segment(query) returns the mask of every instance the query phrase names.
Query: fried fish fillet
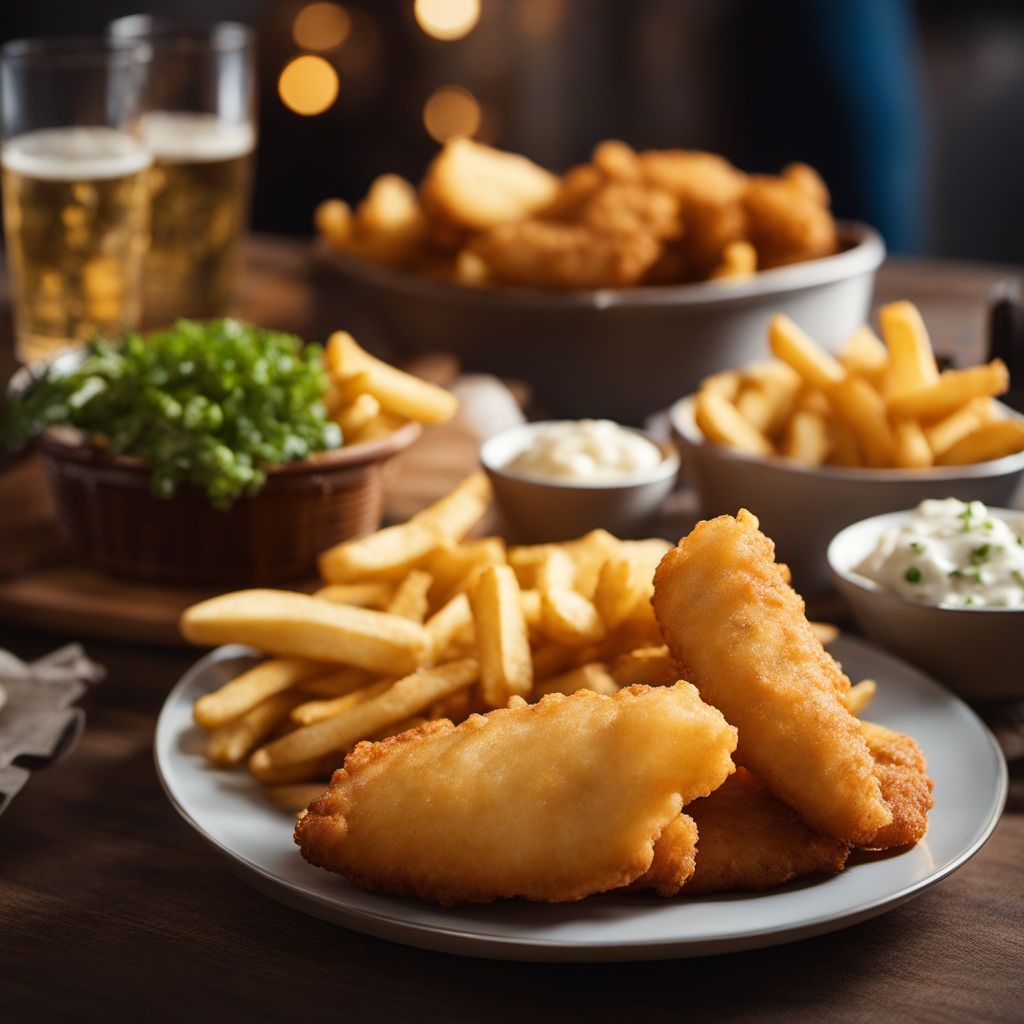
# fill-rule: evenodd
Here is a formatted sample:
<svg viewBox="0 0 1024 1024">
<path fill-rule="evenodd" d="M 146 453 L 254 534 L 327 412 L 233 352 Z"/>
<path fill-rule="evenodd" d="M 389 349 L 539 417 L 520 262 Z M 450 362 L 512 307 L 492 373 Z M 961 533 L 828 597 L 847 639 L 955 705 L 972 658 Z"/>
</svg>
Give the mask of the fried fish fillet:
<svg viewBox="0 0 1024 1024">
<path fill-rule="evenodd" d="M 694 874 L 697 854 L 698 830 L 693 818 L 686 813 L 677 815 L 667 824 L 654 844 L 652 862 L 647 871 L 627 887 L 627 891 L 652 891 L 665 898 L 675 896 Z"/>
<path fill-rule="evenodd" d="M 774 544 L 758 530 L 757 518 L 743 509 L 736 518 L 724 516 L 700 523 L 663 560 L 655 575 L 654 609 L 663 634 L 683 677 L 697 685 L 703 698 L 721 710 L 740 733 L 737 762 L 750 769 L 813 830 L 845 843 L 871 845 L 880 831 L 893 822 L 893 812 L 882 793 L 873 758 L 857 722 L 842 701 L 850 683 L 816 637 L 805 616 L 803 601 L 784 580 L 774 560 Z"/>
<path fill-rule="evenodd" d="M 877 850 L 915 844 L 923 838 L 928 828 L 928 813 L 934 804 L 932 793 L 933 783 L 927 772 L 926 760 L 915 740 L 911 737 L 871 722 L 861 722 L 861 729 L 876 764 L 875 773 L 879 780 L 882 796 L 893 810 L 893 822 L 876 833 L 870 845 Z"/>
<path fill-rule="evenodd" d="M 849 851 L 849 845 L 811 831 L 791 809 L 774 797 L 755 776 L 741 768 L 712 794 L 689 805 L 686 810 L 696 824 L 699 836 L 694 874 L 683 889 L 684 896 L 740 890 L 766 890 L 806 875 L 838 873 L 844 867 Z M 660 853 L 656 844 L 655 861 Z"/>
<path fill-rule="evenodd" d="M 630 686 L 609 697 L 583 690 L 569 696 L 551 694 L 532 706 L 514 698 L 509 707 L 471 717 L 457 727 L 443 719 L 379 743 L 359 743 L 333 778 L 330 788 L 298 821 L 294 837 L 309 862 L 340 873 L 356 886 L 371 891 L 412 894 L 447 906 L 517 896 L 548 902 L 570 901 L 630 884 L 652 866 L 654 844 L 685 803 L 714 791 L 730 773 L 737 734 L 717 710 L 703 703 L 692 685 L 679 683 L 671 687 Z M 683 861 L 659 873 L 657 884 L 666 890 L 681 883 L 689 869 Z"/>
</svg>

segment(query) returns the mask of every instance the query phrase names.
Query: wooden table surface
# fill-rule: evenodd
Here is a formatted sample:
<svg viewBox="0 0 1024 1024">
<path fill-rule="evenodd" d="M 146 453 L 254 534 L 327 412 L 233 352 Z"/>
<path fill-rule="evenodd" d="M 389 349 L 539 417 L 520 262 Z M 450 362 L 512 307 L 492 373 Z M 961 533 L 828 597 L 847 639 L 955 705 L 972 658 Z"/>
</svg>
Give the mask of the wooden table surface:
<svg viewBox="0 0 1024 1024">
<path fill-rule="evenodd" d="M 591 966 L 500 963 L 425 952 L 380 941 L 301 915 L 253 891 L 179 818 L 162 793 L 152 762 L 153 725 L 167 691 L 195 657 L 188 652 L 90 642 L 87 652 L 108 668 L 108 676 L 84 701 L 89 724 L 72 756 L 35 774 L 0 821 L 0 1019 L 113 1020 L 144 1009 L 147 1020 L 177 1020 L 190 1011 L 201 1020 L 332 1018 L 432 1021 L 551 1019 L 865 1021 L 1007 1021 L 1024 1019 L 1024 773 L 1020 760 L 1011 766 L 1011 802 L 991 841 L 970 863 L 940 885 L 884 916 L 831 935 L 775 948 L 696 960 Z M 1002 273 L 994 268 L 902 263 L 884 268 L 878 294 L 918 299 L 942 351 L 975 354 L 987 289 Z M 251 246 L 245 315 L 312 336 L 330 325 L 317 325 L 308 261 L 300 244 L 261 240 Z M 0 623 L 0 645 L 30 659 L 76 637 L 32 633 Z"/>
</svg>

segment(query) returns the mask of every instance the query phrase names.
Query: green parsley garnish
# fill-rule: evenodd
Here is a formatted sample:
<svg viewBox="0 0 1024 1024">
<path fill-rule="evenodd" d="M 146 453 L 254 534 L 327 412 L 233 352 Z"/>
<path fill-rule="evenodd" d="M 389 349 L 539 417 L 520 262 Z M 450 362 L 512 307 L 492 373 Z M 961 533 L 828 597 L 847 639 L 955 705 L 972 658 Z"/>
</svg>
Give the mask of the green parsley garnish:
<svg viewBox="0 0 1024 1024">
<path fill-rule="evenodd" d="M 1021 572 L 1021 570 L 1012 570 L 1011 574 L 1014 580 L 1020 585 L 1024 586 L 1024 573 Z"/>
<path fill-rule="evenodd" d="M 973 595 L 968 595 L 963 602 L 965 606 L 972 606 L 975 602 Z"/>
<path fill-rule="evenodd" d="M 52 368 L 5 408 L 0 437 L 11 448 L 56 425 L 70 425 L 101 439 L 112 452 L 141 458 L 150 465 L 152 493 L 169 499 L 183 482 L 204 487 L 213 506 L 225 510 L 241 497 L 260 490 L 268 467 L 301 459 L 341 444 L 340 429 L 327 418 L 323 400 L 328 385 L 320 348 L 294 336 L 226 319 L 209 322 L 180 320 L 171 328 L 144 337 L 132 333 L 120 345 L 102 339 L 90 342 L 80 362 L 64 373 Z"/>
<path fill-rule="evenodd" d="M 911 566 L 906 570 L 905 577 L 906 581 L 912 584 L 918 584 L 923 580 L 923 575 L 920 569 L 915 566 Z"/>
<path fill-rule="evenodd" d="M 924 552 L 926 548 L 924 543 L 916 541 L 909 545 L 911 549 L 916 553 L 920 554 Z"/>
<path fill-rule="evenodd" d="M 991 547 L 987 542 L 972 550 L 970 557 L 972 565 L 979 565 L 988 559 L 990 554 Z"/>
<path fill-rule="evenodd" d="M 958 569 L 954 569 L 948 573 L 949 578 L 958 579 L 963 576 L 963 572 Z"/>
</svg>

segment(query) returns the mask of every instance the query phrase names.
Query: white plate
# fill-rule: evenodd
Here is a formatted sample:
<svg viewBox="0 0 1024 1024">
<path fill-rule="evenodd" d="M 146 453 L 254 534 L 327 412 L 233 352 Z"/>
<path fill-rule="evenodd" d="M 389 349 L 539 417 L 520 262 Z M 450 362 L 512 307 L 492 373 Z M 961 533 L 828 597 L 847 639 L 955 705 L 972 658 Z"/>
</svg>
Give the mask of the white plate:
<svg viewBox="0 0 1024 1024">
<path fill-rule="evenodd" d="M 155 744 L 156 765 L 166 792 L 183 818 L 233 862 L 247 882 L 286 905 L 361 932 L 423 948 L 487 958 L 548 961 L 618 961 L 686 957 L 778 944 L 838 929 L 887 911 L 933 885 L 967 861 L 986 842 L 1002 811 L 1008 786 L 1005 761 L 991 734 L 966 705 L 916 670 L 852 637 L 842 636 L 830 648 L 852 678 L 877 678 L 880 688 L 869 717 L 891 727 L 912 732 L 926 754 L 935 786 L 935 805 L 927 838 L 910 851 L 855 865 L 833 878 L 792 885 L 768 894 L 668 900 L 643 896 L 607 894 L 571 904 L 545 905 L 511 901 L 447 911 L 412 899 L 367 894 L 351 888 L 341 877 L 306 864 L 291 841 L 291 819 L 265 802 L 247 773 L 213 768 L 202 757 L 203 737 L 191 720 L 194 699 L 224 683 L 251 662 L 251 651 L 241 646 L 219 648 L 196 664 L 170 693 L 158 721 Z"/>
</svg>

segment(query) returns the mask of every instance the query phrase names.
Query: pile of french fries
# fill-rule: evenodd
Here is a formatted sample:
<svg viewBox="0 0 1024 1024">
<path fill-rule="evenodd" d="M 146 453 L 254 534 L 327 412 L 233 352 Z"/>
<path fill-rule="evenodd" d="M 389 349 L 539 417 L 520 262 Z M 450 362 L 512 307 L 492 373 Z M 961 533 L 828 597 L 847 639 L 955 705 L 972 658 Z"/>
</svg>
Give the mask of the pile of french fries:
<svg viewBox="0 0 1024 1024">
<path fill-rule="evenodd" d="M 324 359 L 329 378 L 329 387 L 325 401 L 329 415 L 340 425 L 345 444 L 356 443 L 386 436 L 409 421 L 431 425 L 446 422 L 458 411 L 458 399 L 447 390 L 397 368 L 367 353 L 348 332 L 339 331 L 330 336 L 324 354 Z"/>
<path fill-rule="evenodd" d="M 784 315 L 775 315 L 770 326 L 770 348 L 777 360 L 717 374 L 704 381 L 696 399 L 696 421 L 706 439 L 758 456 L 784 456 L 808 465 L 913 469 L 970 464 L 999 458 L 1024 450 L 1024 421 L 1000 416 L 994 398 L 1009 389 L 1009 373 L 1001 359 L 976 367 L 939 371 L 923 320 L 915 305 L 902 300 L 880 308 L 881 340 L 867 324 L 857 330 L 845 343 L 837 360 Z"/>
</svg>

